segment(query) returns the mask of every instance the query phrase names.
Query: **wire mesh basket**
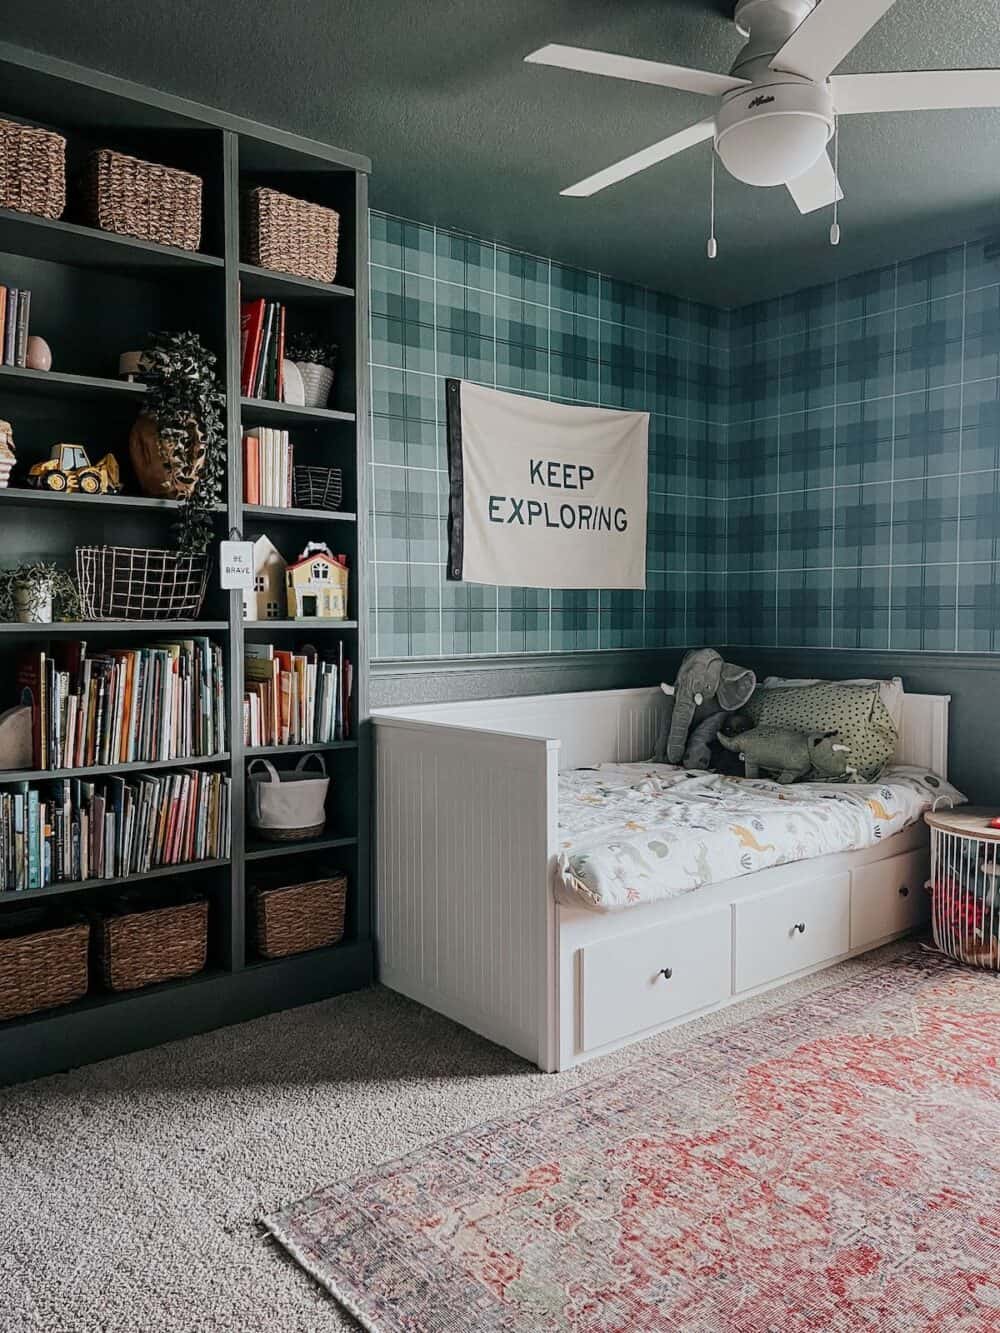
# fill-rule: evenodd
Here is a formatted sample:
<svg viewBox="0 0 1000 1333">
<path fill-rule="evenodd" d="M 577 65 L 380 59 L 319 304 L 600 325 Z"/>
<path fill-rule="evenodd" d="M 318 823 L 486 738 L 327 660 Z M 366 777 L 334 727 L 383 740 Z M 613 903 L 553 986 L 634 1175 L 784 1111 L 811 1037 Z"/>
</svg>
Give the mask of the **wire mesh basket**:
<svg viewBox="0 0 1000 1333">
<path fill-rule="evenodd" d="M 955 812 L 943 811 L 925 817 L 931 829 L 931 877 L 929 882 L 932 904 L 932 925 L 935 944 L 942 952 L 963 963 L 1000 972 L 1000 830 L 989 829 L 990 812 L 963 809 Z"/>
<path fill-rule="evenodd" d="M 311 466 L 294 466 L 294 502 L 297 507 L 332 510 L 340 510 L 343 498 L 343 486 L 342 469 L 333 467 Z"/>
<path fill-rule="evenodd" d="M 176 620 L 197 618 L 207 589 L 208 559 L 206 555 L 184 555 L 169 549 L 104 546 L 76 547 L 76 568 L 83 618 L 91 620 Z"/>
</svg>

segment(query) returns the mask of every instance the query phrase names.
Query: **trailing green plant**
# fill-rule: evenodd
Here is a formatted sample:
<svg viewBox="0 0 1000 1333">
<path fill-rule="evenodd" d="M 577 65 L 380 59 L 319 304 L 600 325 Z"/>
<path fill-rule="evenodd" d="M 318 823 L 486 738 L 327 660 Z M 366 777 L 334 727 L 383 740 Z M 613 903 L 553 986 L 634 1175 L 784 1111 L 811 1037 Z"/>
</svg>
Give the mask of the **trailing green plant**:
<svg viewBox="0 0 1000 1333">
<path fill-rule="evenodd" d="M 216 358 L 195 332 L 161 332 L 153 334 L 139 361 L 140 375 L 148 390 L 143 411 L 155 420 L 160 440 L 161 455 L 183 496 L 174 534 L 179 550 L 185 554 L 201 554 L 207 550 L 213 534 L 212 511 L 222 500 L 226 465 L 225 394 L 215 370 Z"/>
<path fill-rule="evenodd" d="M 75 576 L 69 571 L 48 562 L 34 562 L 0 570 L 0 621 L 14 621 L 19 611 L 27 611 L 33 616 L 51 597 L 53 620 L 75 621 L 81 618 L 80 598 Z M 18 607 L 18 592 L 26 593 L 26 605 Z"/>
<path fill-rule="evenodd" d="M 338 352 L 337 344 L 308 332 L 300 332 L 290 337 L 285 354 L 290 361 L 317 364 L 335 370 Z"/>
</svg>

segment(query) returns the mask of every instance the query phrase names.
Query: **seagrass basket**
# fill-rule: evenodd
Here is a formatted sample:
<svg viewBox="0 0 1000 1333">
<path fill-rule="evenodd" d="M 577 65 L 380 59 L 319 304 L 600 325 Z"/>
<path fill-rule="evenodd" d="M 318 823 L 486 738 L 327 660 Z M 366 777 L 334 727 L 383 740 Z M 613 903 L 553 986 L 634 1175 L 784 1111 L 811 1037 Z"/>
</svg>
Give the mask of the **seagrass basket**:
<svg viewBox="0 0 1000 1333">
<path fill-rule="evenodd" d="M 99 972 L 105 986 L 115 992 L 132 990 L 167 981 L 191 976 L 204 969 L 207 957 L 208 899 L 197 897 L 190 900 L 165 906 L 138 907 L 124 898 L 115 914 L 100 919 L 95 929 L 96 951 Z"/>
<path fill-rule="evenodd" d="M 73 1002 L 83 997 L 88 988 L 88 950 L 90 927 L 85 918 L 67 914 L 48 914 L 39 909 L 12 913 L 0 926 L 0 1020 L 5 1020 Z"/>
<path fill-rule="evenodd" d="M 198 250 L 201 238 L 202 210 L 202 179 L 191 173 L 149 162 L 107 149 L 99 149 L 89 155 L 84 180 L 84 211 L 89 224 L 106 231 L 189 250 Z"/>
<path fill-rule="evenodd" d="M 207 555 L 183 555 L 171 549 L 93 546 L 76 548 L 76 568 L 83 618 L 89 620 L 166 620 L 193 619 L 198 616 L 206 593 L 209 567 Z"/>
<path fill-rule="evenodd" d="M 255 187 L 245 194 L 241 218 L 243 259 L 250 264 L 323 282 L 332 282 L 336 274 L 340 218 L 336 211 L 283 193 L 267 187 Z"/>
<path fill-rule="evenodd" d="M 66 199 L 66 175 L 65 171 L 66 139 L 52 131 L 25 125 L 0 118 L 0 207 L 51 219 L 59 219 L 64 212 Z"/>
<path fill-rule="evenodd" d="M 293 475 L 294 503 L 296 507 L 326 510 L 339 510 L 342 504 L 343 494 L 343 476 L 341 468 L 317 466 L 301 466 L 295 466 Z"/>
<path fill-rule="evenodd" d="M 346 876 L 336 875 L 332 877 L 296 884 L 258 888 L 254 894 L 253 932 L 256 948 L 264 958 L 277 958 L 337 944 L 344 935 L 347 886 Z"/>
</svg>

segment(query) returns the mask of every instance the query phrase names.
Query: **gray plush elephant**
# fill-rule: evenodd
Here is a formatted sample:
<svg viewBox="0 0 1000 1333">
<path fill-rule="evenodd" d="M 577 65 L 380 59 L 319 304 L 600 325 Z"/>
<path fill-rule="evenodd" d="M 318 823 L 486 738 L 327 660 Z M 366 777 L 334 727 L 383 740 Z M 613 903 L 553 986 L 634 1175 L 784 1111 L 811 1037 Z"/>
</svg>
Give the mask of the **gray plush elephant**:
<svg viewBox="0 0 1000 1333">
<path fill-rule="evenodd" d="M 731 737 L 720 733 L 717 740 L 726 749 L 738 754 L 744 760 L 747 778 L 757 778 L 762 769 L 777 775 L 777 782 L 784 784 L 792 783 L 813 773 L 829 780 L 842 779 L 850 775 L 848 746 L 840 742 L 840 733 L 836 731 L 801 732 L 782 727 L 760 726 Z"/>
<path fill-rule="evenodd" d="M 727 714 L 738 711 L 747 703 L 756 686 L 756 678 L 752 670 L 724 661 L 716 650 L 706 648 L 689 651 L 682 660 L 674 687 L 663 686 L 664 691 L 672 694 L 672 711 L 664 744 L 658 744 L 656 758 L 666 758 L 667 762 L 695 769 L 706 769 L 710 766 L 711 747 Z"/>
</svg>

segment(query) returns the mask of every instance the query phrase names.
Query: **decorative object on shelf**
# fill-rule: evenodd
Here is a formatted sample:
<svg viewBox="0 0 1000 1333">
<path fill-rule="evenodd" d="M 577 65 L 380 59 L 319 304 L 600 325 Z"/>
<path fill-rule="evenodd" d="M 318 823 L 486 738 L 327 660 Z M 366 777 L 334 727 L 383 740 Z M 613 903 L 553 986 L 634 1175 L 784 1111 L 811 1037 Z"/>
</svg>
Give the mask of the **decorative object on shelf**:
<svg viewBox="0 0 1000 1333">
<path fill-rule="evenodd" d="M 6 1020 L 70 1003 L 83 997 L 87 991 L 90 926 L 82 916 L 63 912 L 48 912 L 35 908 L 5 914 L 0 923 L 0 1020 Z"/>
<path fill-rule="evenodd" d="M 288 356 L 296 365 L 303 381 L 305 405 L 311 407 L 326 407 L 333 387 L 338 350 L 335 344 L 308 334 L 298 334 L 289 339 Z"/>
<path fill-rule="evenodd" d="M 85 175 L 84 204 L 87 222 L 101 230 L 189 250 L 198 250 L 201 238 L 202 206 L 202 179 L 192 173 L 150 162 L 107 149 L 97 149 L 89 155 Z"/>
<path fill-rule="evenodd" d="M 36 562 L 7 569 L 0 569 L 0 620 L 22 623 L 52 623 L 53 619 L 73 621 L 80 618 L 80 600 L 77 585 L 72 575 L 54 564 L 46 562 Z"/>
<path fill-rule="evenodd" d="M 208 900 L 200 895 L 185 901 L 150 907 L 147 899 L 125 895 L 120 901 L 114 914 L 100 919 L 95 930 L 97 962 L 104 985 L 116 993 L 191 976 L 203 970 L 207 959 Z"/>
<path fill-rule="evenodd" d="M 335 511 L 341 509 L 343 494 L 343 476 L 341 468 L 320 466 L 294 466 L 294 505 L 299 507 Z"/>
<path fill-rule="evenodd" d="M 289 405 L 304 406 L 306 402 L 304 381 L 298 365 L 285 357 L 282 361 L 282 383 L 283 387 L 282 400 Z"/>
<path fill-rule="evenodd" d="M 110 452 L 92 465 L 86 450 L 82 445 L 70 443 L 57 443 L 52 448 L 49 459 L 31 466 L 28 476 L 28 486 L 60 492 L 82 492 L 88 494 L 117 494 L 121 489 L 118 461 Z"/>
<path fill-rule="evenodd" d="M 296 841 L 320 836 L 325 826 L 325 805 L 330 781 L 322 755 L 313 752 L 302 756 L 293 770 L 279 772 L 268 760 L 257 758 L 251 761 L 247 770 L 247 801 L 248 821 L 263 839 L 270 841 Z M 318 763 L 322 776 L 305 771 L 309 763 Z"/>
<path fill-rule="evenodd" d="M 26 355 L 26 368 L 44 372 L 51 370 L 52 364 L 52 354 L 50 346 L 45 339 L 37 335 L 32 335 L 27 338 Z"/>
<path fill-rule="evenodd" d="M 120 354 L 118 365 L 118 377 L 130 383 L 142 380 L 141 362 L 144 354 L 140 351 L 130 351 Z"/>
<path fill-rule="evenodd" d="M 347 615 L 348 572 L 346 555 L 333 555 L 325 543 L 309 542 L 296 561 L 288 566 L 286 573 L 287 605 L 288 617 L 296 619 L 345 619 Z"/>
<path fill-rule="evenodd" d="M 31 705 L 22 703 L 8 709 L 0 714 L 0 771 L 30 768 L 32 764 L 33 752 L 33 722 Z"/>
<path fill-rule="evenodd" d="M 255 187 L 245 194 L 241 214 L 241 235 L 244 260 L 250 264 L 322 282 L 332 282 L 336 274 L 340 218 L 336 211 L 283 193 L 267 187 Z"/>
<path fill-rule="evenodd" d="M 0 207 L 50 219 L 60 219 L 65 209 L 66 192 L 65 173 L 66 139 L 55 132 L 0 118 Z"/>
<path fill-rule="evenodd" d="M 288 885 L 262 886 L 253 891 L 253 917 L 256 949 L 264 958 L 276 958 L 334 945 L 344 936 L 347 878 L 342 874 L 329 878 Z"/>
<path fill-rule="evenodd" d="M 10 422 L 0 419 L 0 489 L 7 489 L 9 482 L 10 474 L 16 462 L 12 427 Z"/>
<path fill-rule="evenodd" d="M 285 611 L 285 579 L 287 563 L 266 534 L 262 534 L 254 541 L 254 589 L 244 591 L 243 598 L 244 618 L 250 620 L 282 619 Z"/>
<path fill-rule="evenodd" d="M 209 566 L 207 555 L 203 553 L 185 553 L 167 549 L 108 546 L 76 547 L 76 566 L 83 617 L 90 620 L 164 620 L 193 619 L 198 616 L 206 592 Z"/>
<path fill-rule="evenodd" d="M 226 459 L 224 416 L 225 395 L 215 372 L 216 358 L 193 332 L 165 332 L 152 335 L 150 346 L 142 354 L 139 366 L 147 391 L 144 407 L 130 433 L 130 456 L 140 487 L 146 495 L 183 500 L 175 534 L 182 554 L 205 553 L 212 536 L 212 510 L 221 503 Z"/>
<path fill-rule="evenodd" d="M 27 352 L 31 302 L 32 294 L 30 289 L 0 286 L 0 363 L 7 366 L 23 368 L 27 366 Z"/>
<path fill-rule="evenodd" d="M 960 962 L 994 971 L 1000 971 L 1000 832 L 993 819 L 996 810 L 976 807 L 929 811 L 924 817 L 931 830 L 931 872 L 927 887 L 931 894 L 933 935 L 936 946 L 944 953 Z"/>
</svg>

